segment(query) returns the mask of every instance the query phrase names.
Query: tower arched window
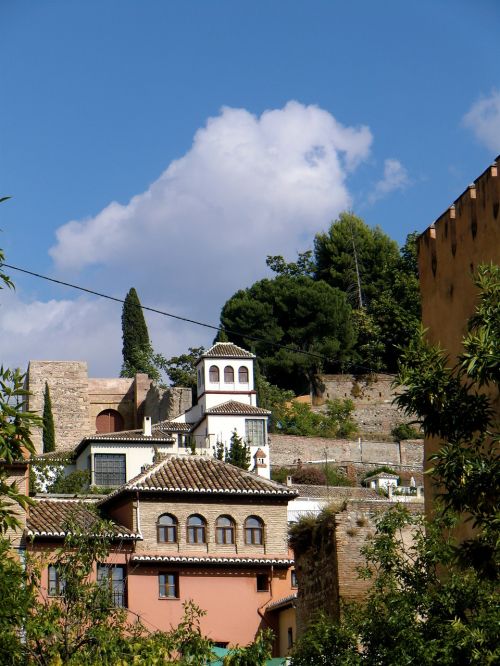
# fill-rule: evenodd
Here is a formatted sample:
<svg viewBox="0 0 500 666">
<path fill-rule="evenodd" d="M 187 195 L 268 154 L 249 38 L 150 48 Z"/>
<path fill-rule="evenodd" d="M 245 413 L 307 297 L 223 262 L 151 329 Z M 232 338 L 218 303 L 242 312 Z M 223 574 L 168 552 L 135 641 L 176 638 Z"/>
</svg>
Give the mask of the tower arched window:
<svg viewBox="0 0 500 666">
<path fill-rule="evenodd" d="M 169 514 L 164 514 L 159 517 L 157 524 L 157 541 L 160 543 L 177 543 L 178 523 L 176 518 Z"/>
<path fill-rule="evenodd" d="M 224 369 L 224 382 L 227 383 L 234 383 L 234 376 L 235 378 L 234 372 L 234 368 L 231 366 L 226 366 Z"/>
<path fill-rule="evenodd" d="M 190 544 L 199 544 L 206 543 L 206 521 L 202 516 L 198 515 L 192 515 L 188 517 L 187 524 L 187 542 Z"/>
<path fill-rule="evenodd" d="M 209 369 L 209 381 L 212 383 L 219 383 L 220 379 L 220 375 L 218 366 L 212 365 Z"/>
<path fill-rule="evenodd" d="M 263 521 L 259 518 L 255 516 L 249 516 L 245 521 L 244 531 L 245 533 L 245 544 L 250 545 L 262 545 L 264 541 L 264 525 Z"/>
<path fill-rule="evenodd" d="M 218 516 L 216 523 L 216 544 L 235 544 L 235 524 L 233 520 L 230 516 Z"/>
<path fill-rule="evenodd" d="M 244 384 L 248 384 L 249 382 L 249 373 L 248 368 L 244 367 L 240 367 L 238 373 L 238 378 L 240 383 Z"/>
</svg>

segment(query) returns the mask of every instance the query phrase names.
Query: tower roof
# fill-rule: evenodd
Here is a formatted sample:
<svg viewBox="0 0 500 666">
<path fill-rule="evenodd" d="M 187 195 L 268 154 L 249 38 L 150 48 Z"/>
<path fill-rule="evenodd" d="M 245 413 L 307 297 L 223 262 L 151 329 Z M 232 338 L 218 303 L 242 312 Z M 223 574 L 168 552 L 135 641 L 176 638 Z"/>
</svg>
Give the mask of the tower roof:
<svg viewBox="0 0 500 666">
<path fill-rule="evenodd" d="M 204 358 L 220 358 L 243 359 L 254 359 L 255 355 L 240 347 L 232 343 L 220 342 L 215 344 L 201 355 L 200 360 Z"/>
</svg>

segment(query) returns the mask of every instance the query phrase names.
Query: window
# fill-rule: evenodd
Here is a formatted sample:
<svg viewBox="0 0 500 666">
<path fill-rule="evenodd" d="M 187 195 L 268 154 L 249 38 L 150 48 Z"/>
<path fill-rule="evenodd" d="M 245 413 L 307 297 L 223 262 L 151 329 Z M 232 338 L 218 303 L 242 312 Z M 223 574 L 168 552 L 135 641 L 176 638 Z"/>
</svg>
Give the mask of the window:
<svg viewBox="0 0 500 666">
<path fill-rule="evenodd" d="M 105 487 L 123 485 L 126 481 L 126 458 L 125 454 L 104 454 L 96 453 L 94 456 L 94 481 L 95 485 Z"/>
<path fill-rule="evenodd" d="M 263 545 L 263 524 L 262 520 L 256 517 L 252 516 L 246 519 L 245 524 L 245 543 L 248 545 Z"/>
<path fill-rule="evenodd" d="M 159 589 L 159 597 L 167 599 L 179 599 L 179 579 L 177 573 L 159 573 L 158 577 Z"/>
<path fill-rule="evenodd" d="M 293 646 L 293 628 L 291 627 L 289 627 L 287 631 L 287 645 L 288 649 L 291 649 Z"/>
<path fill-rule="evenodd" d="M 102 585 L 109 585 L 112 605 L 116 607 L 126 607 L 125 590 L 125 572 L 123 566 L 113 565 L 99 564 L 97 568 L 97 581 Z"/>
<path fill-rule="evenodd" d="M 195 544 L 206 543 L 206 522 L 201 516 L 197 515 L 193 515 L 188 518 L 187 523 L 187 542 L 191 544 Z"/>
<path fill-rule="evenodd" d="M 269 591 L 269 579 L 267 574 L 258 574 L 256 575 L 256 579 L 257 591 L 260 592 L 265 592 Z"/>
<path fill-rule="evenodd" d="M 49 565 L 48 570 L 48 596 L 61 596 L 64 594 L 65 586 L 65 581 L 60 575 L 57 565 Z"/>
<path fill-rule="evenodd" d="M 177 521 L 175 517 L 169 514 L 164 514 L 159 517 L 157 525 L 157 541 L 160 543 L 177 543 Z"/>
<path fill-rule="evenodd" d="M 226 366 L 224 369 L 224 382 L 227 383 L 234 383 L 234 368 L 231 366 Z"/>
<path fill-rule="evenodd" d="M 265 446 L 265 421 L 262 419 L 246 419 L 245 423 L 246 435 L 246 441 L 250 444 L 256 446 Z"/>
<path fill-rule="evenodd" d="M 220 381 L 220 377 L 219 368 L 214 365 L 209 368 L 209 381 L 213 383 L 217 383 Z"/>
<path fill-rule="evenodd" d="M 106 409 L 99 413 L 96 419 L 96 433 L 105 433 L 118 432 L 124 430 L 124 425 L 123 418 L 118 411 L 111 409 Z"/>
<path fill-rule="evenodd" d="M 238 373 L 238 378 L 240 383 L 247 384 L 249 383 L 249 375 L 248 368 L 244 367 L 240 367 Z"/>
<path fill-rule="evenodd" d="M 296 570 L 292 569 L 291 574 L 291 587 L 294 588 L 298 588 L 298 582 Z"/>
<path fill-rule="evenodd" d="M 226 516 L 220 516 L 216 522 L 216 544 L 235 544 L 235 526 L 234 522 L 230 517 Z"/>
</svg>

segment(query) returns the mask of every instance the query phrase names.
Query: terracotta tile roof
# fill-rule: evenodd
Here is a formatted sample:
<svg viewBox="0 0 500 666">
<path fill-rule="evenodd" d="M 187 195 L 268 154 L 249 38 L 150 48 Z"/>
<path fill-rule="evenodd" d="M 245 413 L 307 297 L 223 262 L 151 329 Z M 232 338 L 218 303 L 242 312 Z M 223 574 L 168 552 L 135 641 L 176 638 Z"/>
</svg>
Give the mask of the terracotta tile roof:
<svg viewBox="0 0 500 666">
<path fill-rule="evenodd" d="M 27 535 L 34 537 L 63 537 L 67 535 L 69 525 L 73 522 L 85 532 L 90 534 L 97 523 L 98 517 L 91 507 L 96 505 L 96 501 L 83 501 L 79 499 L 68 499 L 54 498 L 46 499 L 34 498 L 34 505 L 30 507 L 27 520 Z M 140 537 L 125 527 L 113 522 L 110 536 L 114 538 L 133 539 Z"/>
<path fill-rule="evenodd" d="M 326 500 L 347 499 L 345 500 L 356 499 L 382 499 L 374 489 L 361 487 L 337 486 L 311 485 L 307 484 L 292 484 L 290 487 L 298 493 L 298 499 L 305 498 Z"/>
<path fill-rule="evenodd" d="M 296 602 L 297 598 L 297 593 L 294 593 L 287 596 L 272 602 L 267 606 L 265 610 L 268 611 L 276 610 L 280 608 L 292 605 Z"/>
<path fill-rule="evenodd" d="M 293 566 L 294 560 L 289 558 L 277 557 L 267 556 L 269 557 L 229 556 L 206 556 L 202 555 L 198 556 L 188 556 L 157 554 L 135 554 L 130 559 L 135 562 L 146 562 L 144 563 L 156 562 L 182 564 L 188 565 L 211 564 L 233 565 L 238 566 L 244 565 L 253 566 L 271 565 L 278 566 Z"/>
<path fill-rule="evenodd" d="M 228 415 L 247 415 L 266 416 L 272 413 L 268 410 L 232 400 L 231 400 L 206 410 L 206 414 Z"/>
<path fill-rule="evenodd" d="M 232 343 L 216 343 L 209 349 L 202 354 L 200 358 L 238 358 L 242 359 L 251 358 L 255 358 L 255 355 L 240 347 Z"/>
<path fill-rule="evenodd" d="M 100 504 L 105 504 L 109 499 L 124 492 L 133 491 L 180 493 L 201 493 L 231 495 L 263 495 L 293 499 L 298 494 L 295 490 L 229 464 L 208 456 L 176 455 L 168 455 L 165 459 L 137 476 L 102 500 Z"/>
</svg>

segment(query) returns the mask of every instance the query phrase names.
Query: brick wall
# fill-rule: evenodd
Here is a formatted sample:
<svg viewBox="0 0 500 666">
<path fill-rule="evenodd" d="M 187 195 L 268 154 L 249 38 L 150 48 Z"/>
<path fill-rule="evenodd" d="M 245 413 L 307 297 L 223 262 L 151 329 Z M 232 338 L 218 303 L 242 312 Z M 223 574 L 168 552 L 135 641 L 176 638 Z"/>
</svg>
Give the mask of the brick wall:
<svg viewBox="0 0 500 666">
<path fill-rule="evenodd" d="M 365 559 L 361 552 L 362 547 L 373 538 L 376 530 L 375 520 L 392 506 L 389 502 L 374 500 L 376 501 L 350 501 L 344 509 L 322 519 L 322 529 L 311 530 L 302 547 L 295 552 L 296 568 L 299 585 L 297 605 L 297 630 L 300 635 L 316 612 L 320 610 L 338 620 L 342 601 L 361 601 L 365 598 L 370 582 L 359 578 L 357 567 L 365 565 Z M 407 505 L 408 510 L 414 513 L 423 513 L 423 505 Z M 412 538 L 409 528 L 402 536 L 404 543 L 409 544 Z"/>
<path fill-rule="evenodd" d="M 287 501 L 275 502 L 252 496 L 252 502 L 246 502 L 239 498 L 227 497 L 203 499 L 197 494 L 187 500 L 173 495 L 163 498 L 141 497 L 139 505 L 141 528 L 144 540 L 137 543 L 137 552 L 149 551 L 171 553 L 196 554 L 215 554 L 228 555 L 232 554 L 288 556 L 287 533 Z M 178 544 L 157 543 L 156 525 L 158 518 L 162 513 L 170 513 L 178 519 Z M 207 522 L 207 544 L 187 544 L 186 539 L 186 528 L 187 518 L 192 514 L 201 514 Z M 231 516 L 236 524 L 236 543 L 232 545 L 215 544 L 215 521 L 221 514 Z M 251 515 L 260 517 L 264 522 L 264 546 L 244 544 L 244 520 Z"/>
</svg>

